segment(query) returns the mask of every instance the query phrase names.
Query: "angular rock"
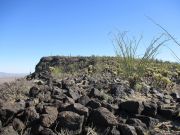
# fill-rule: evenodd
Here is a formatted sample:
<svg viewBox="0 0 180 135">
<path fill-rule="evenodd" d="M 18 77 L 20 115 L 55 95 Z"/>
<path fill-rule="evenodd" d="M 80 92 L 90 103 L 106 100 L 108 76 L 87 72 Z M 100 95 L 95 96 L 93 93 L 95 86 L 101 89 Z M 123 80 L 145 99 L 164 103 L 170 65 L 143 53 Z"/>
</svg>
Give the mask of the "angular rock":
<svg viewBox="0 0 180 135">
<path fill-rule="evenodd" d="M 51 92 L 49 91 L 47 91 L 43 93 L 39 93 L 37 96 L 37 98 L 38 98 L 40 102 L 50 102 L 51 100 Z"/>
<path fill-rule="evenodd" d="M 107 109 L 103 107 L 101 107 L 97 109 L 92 112 L 89 117 L 90 118 L 88 119 L 96 125 L 107 127 L 117 125 L 118 123 L 115 116 Z"/>
<path fill-rule="evenodd" d="M 176 102 L 180 103 L 180 98 L 178 98 L 177 97 Z"/>
<path fill-rule="evenodd" d="M 91 98 L 94 97 L 95 98 L 102 99 L 102 94 L 101 93 L 98 89 L 94 88 L 92 88 L 88 96 Z"/>
<path fill-rule="evenodd" d="M 142 115 L 136 115 L 135 117 L 140 120 L 144 123 L 145 123 L 147 128 L 152 128 L 159 122 L 158 119 L 157 119 L 150 117 Z"/>
<path fill-rule="evenodd" d="M 101 107 L 101 105 L 98 101 L 92 100 L 90 100 L 86 105 L 86 107 L 89 107 L 93 109 L 97 109 L 97 108 Z"/>
<path fill-rule="evenodd" d="M 23 114 L 24 118 L 25 121 L 31 121 L 29 122 L 39 119 L 39 115 L 36 111 L 34 107 L 30 107 L 28 108 L 24 111 L 24 116 Z"/>
<path fill-rule="evenodd" d="M 126 124 L 119 124 L 119 126 L 118 126 L 121 133 L 121 135 L 137 135 L 136 130 L 133 126 L 130 126 Z"/>
<path fill-rule="evenodd" d="M 26 134 L 24 135 L 30 135 L 28 134 L 33 135 L 39 135 L 40 131 L 41 131 L 45 128 L 40 125 L 38 124 L 40 123 L 33 123 L 33 125 L 32 123 L 30 127 L 25 129 Z"/>
<path fill-rule="evenodd" d="M 74 81 L 72 80 L 67 80 L 69 79 L 65 80 L 62 80 L 61 85 L 62 85 L 62 89 L 67 89 L 68 90 L 74 83 Z"/>
<path fill-rule="evenodd" d="M 53 95 L 59 95 L 63 94 L 63 89 L 62 89 L 58 87 L 54 87 L 53 90 Z"/>
<path fill-rule="evenodd" d="M 151 117 L 155 117 L 157 113 L 157 104 L 150 102 L 143 102 L 144 108 L 143 112 L 142 110 L 142 115 L 146 115 Z"/>
<path fill-rule="evenodd" d="M 109 92 L 113 97 L 118 97 L 125 96 L 126 95 L 124 86 L 123 85 L 119 85 L 115 84 L 113 86 L 112 84 Z"/>
<path fill-rule="evenodd" d="M 142 112 L 144 108 L 141 102 L 135 101 L 127 101 L 120 103 L 119 107 L 120 111 L 124 111 L 130 114 L 141 114 L 141 112 Z"/>
<path fill-rule="evenodd" d="M 54 133 L 51 129 L 47 128 L 44 128 L 44 129 L 40 131 L 39 135 L 56 135 L 56 133 Z"/>
<path fill-rule="evenodd" d="M 114 114 L 118 111 L 118 105 L 113 105 L 106 102 L 102 102 L 101 104 L 103 108 L 104 106 L 106 108 Z"/>
<path fill-rule="evenodd" d="M 64 104 L 65 103 L 74 104 L 75 102 L 75 100 L 74 99 L 67 96 L 63 99 Z"/>
<path fill-rule="evenodd" d="M 72 134 L 80 134 L 82 131 L 82 127 L 84 120 L 84 116 L 81 116 L 76 113 L 68 111 L 62 111 L 64 112 L 60 112 L 58 118 L 57 123 L 58 121 L 57 130 L 60 131 L 62 129 L 66 129 L 72 132 L 74 133 Z"/>
<path fill-rule="evenodd" d="M 58 97 L 62 97 L 63 93 L 63 89 L 57 88 L 59 87 L 54 87 L 52 94 L 53 99 L 54 98 L 57 98 L 58 100 Z"/>
<path fill-rule="evenodd" d="M 6 126 L 8 127 L 1 128 L 0 131 L 0 135 L 19 135 L 13 128 L 12 126 Z"/>
<path fill-rule="evenodd" d="M 35 110 L 36 108 L 37 113 L 42 114 L 44 111 L 44 103 L 41 103 L 37 104 Z"/>
<path fill-rule="evenodd" d="M 25 126 L 23 122 L 19 119 L 15 118 L 12 123 L 13 128 L 18 132 L 22 132 L 25 128 Z"/>
<path fill-rule="evenodd" d="M 171 119 L 171 120 L 177 117 L 179 113 L 179 112 L 173 109 L 165 108 L 162 107 L 158 108 L 158 114 L 162 116 L 167 119 Z"/>
<path fill-rule="evenodd" d="M 179 124 L 180 122 L 180 112 L 179 114 L 175 119 Z"/>
<path fill-rule="evenodd" d="M 147 128 L 145 124 L 140 120 L 135 118 L 129 118 L 128 120 L 127 118 L 126 124 L 128 124 L 132 126 L 136 126 L 139 127 L 137 126 L 144 128 L 142 129 L 146 129 Z"/>
<path fill-rule="evenodd" d="M 127 94 L 130 95 L 134 95 L 135 92 L 134 89 L 130 88 L 126 88 L 128 89 L 125 89 Z"/>
<path fill-rule="evenodd" d="M 2 128 L 2 123 L 0 119 L 0 128 Z"/>
<path fill-rule="evenodd" d="M 42 126 L 46 127 L 50 127 L 55 121 L 57 119 L 58 111 L 56 107 L 50 106 L 45 106 L 43 110 L 43 114 L 40 116 L 40 121 Z"/>
<path fill-rule="evenodd" d="M 147 135 L 147 133 L 143 127 L 139 126 L 135 126 L 135 128 L 137 135 Z"/>
<path fill-rule="evenodd" d="M 56 116 L 52 114 L 51 115 L 49 114 L 42 114 L 40 117 L 40 122 L 42 126 L 46 127 L 50 127 L 55 121 L 57 117 L 57 114 Z"/>
<path fill-rule="evenodd" d="M 39 103 L 39 99 L 38 98 L 34 98 L 32 99 L 27 99 L 26 102 L 26 107 L 31 107 L 35 106 Z"/>
<path fill-rule="evenodd" d="M 78 99 L 78 103 L 82 104 L 82 105 L 86 106 L 86 105 L 90 100 L 91 99 L 87 96 L 82 96 Z"/>
<path fill-rule="evenodd" d="M 43 111 L 42 113 L 46 114 L 57 115 L 58 113 L 58 111 L 56 107 L 50 106 L 44 106 Z"/>
<path fill-rule="evenodd" d="M 66 96 L 65 94 L 60 94 L 62 95 L 52 95 L 51 98 L 53 99 L 62 100 L 67 97 Z"/>
<path fill-rule="evenodd" d="M 34 86 L 30 88 L 29 95 L 31 97 L 36 97 L 40 91 L 38 87 Z"/>
<path fill-rule="evenodd" d="M 172 98 L 176 99 L 180 98 L 180 96 L 177 92 L 173 92 L 170 94 Z"/>
<path fill-rule="evenodd" d="M 89 109 L 86 107 L 78 103 L 76 103 L 68 105 L 66 108 L 65 107 L 63 111 L 71 111 L 76 113 L 80 115 L 84 115 L 86 118 L 89 114 Z"/>
<path fill-rule="evenodd" d="M 75 90 L 69 89 L 68 90 L 67 94 L 66 92 L 67 96 L 68 96 L 75 100 L 79 99 L 80 97 L 80 96 L 77 90 L 73 89 Z"/>
<path fill-rule="evenodd" d="M 7 122 L 11 120 L 16 114 L 24 110 L 25 108 L 25 103 L 23 102 L 24 103 L 18 102 L 14 102 L 16 103 L 4 103 L 1 108 L 0 111 L 0 120 L 1 120 L 3 125 L 5 124 L 9 124 Z"/>
</svg>

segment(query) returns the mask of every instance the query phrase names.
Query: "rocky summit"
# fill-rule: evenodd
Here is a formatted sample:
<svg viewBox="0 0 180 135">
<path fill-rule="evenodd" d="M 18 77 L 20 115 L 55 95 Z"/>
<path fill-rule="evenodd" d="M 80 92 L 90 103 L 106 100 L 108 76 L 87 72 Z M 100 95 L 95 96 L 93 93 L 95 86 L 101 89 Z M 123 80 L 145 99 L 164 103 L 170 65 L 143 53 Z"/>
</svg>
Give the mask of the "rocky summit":
<svg viewBox="0 0 180 135">
<path fill-rule="evenodd" d="M 1 92 L 0 97 L 0 135 L 180 135 L 180 73 L 176 64 L 172 63 L 167 63 L 159 61 L 153 61 L 157 66 L 156 68 L 148 69 L 147 74 L 132 85 L 131 86 L 132 79 L 126 78 L 118 65 L 120 61 L 117 57 L 70 57 L 53 56 L 49 57 L 43 57 L 37 65 L 35 69 L 35 72 L 29 75 L 24 79 L 19 79 L 15 82 L 2 84 L 0 88 Z M 168 72 L 161 71 L 162 67 L 161 64 L 166 65 Z M 168 78 L 169 82 L 165 83 Z M 157 77 L 162 76 L 160 79 Z"/>
</svg>

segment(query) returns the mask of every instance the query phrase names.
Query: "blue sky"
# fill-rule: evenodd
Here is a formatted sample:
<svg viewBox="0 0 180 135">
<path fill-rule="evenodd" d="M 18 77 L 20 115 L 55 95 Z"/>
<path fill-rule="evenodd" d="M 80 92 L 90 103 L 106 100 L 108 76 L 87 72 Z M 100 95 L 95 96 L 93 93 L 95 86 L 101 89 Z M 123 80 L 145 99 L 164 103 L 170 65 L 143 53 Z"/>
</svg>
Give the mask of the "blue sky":
<svg viewBox="0 0 180 135">
<path fill-rule="evenodd" d="M 163 32 L 145 17 L 145 15 L 149 16 L 155 20 L 175 36 L 175 38 L 180 41 L 180 0 L 0 0 L 0 71 L 7 72 L 25 73 L 33 72 L 36 64 L 42 56 L 57 55 L 115 55 L 114 50 L 109 33 L 114 32 L 118 29 L 124 31 L 128 30 L 131 35 L 138 36 L 142 34 L 144 38 L 140 47 L 142 48 L 149 43 L 151 39 L 161 33 Z M 161 59 L 170 60 L 174 61 L 173 56 L 166 49 L 162 49 L 158 57 Z M 177 54 L 180 49 L 177 45 L 170 43 L 170 46 Z M 180 54 L 178 54 L 179 58 Z"/>
</svg>

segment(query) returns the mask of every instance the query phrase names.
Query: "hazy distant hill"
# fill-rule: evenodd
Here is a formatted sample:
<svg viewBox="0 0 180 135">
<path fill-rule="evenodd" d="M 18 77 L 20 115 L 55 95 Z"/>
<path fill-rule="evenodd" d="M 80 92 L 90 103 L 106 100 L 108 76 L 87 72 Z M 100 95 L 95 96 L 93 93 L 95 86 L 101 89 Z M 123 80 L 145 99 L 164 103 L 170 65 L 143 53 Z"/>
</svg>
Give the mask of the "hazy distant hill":
<svg viewBox="0 0 180 135">
<path fill-rule="evenodd" d="M 0 72 L 0 78 L 4 78 L 15 77 L 23 77 L 27 75 L 28 74 L 22 73 L 18 73 L 20 74 L 16 73 L 18 74 L 14 73 L 10 73 Z"/>
</svg>

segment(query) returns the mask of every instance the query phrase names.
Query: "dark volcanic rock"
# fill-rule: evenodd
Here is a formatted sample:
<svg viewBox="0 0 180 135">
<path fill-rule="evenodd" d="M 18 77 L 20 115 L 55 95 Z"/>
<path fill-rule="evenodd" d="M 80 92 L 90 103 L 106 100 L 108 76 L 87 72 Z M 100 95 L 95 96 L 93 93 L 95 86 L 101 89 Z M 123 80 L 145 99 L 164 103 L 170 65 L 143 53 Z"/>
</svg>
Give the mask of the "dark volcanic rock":
<svg viewBox="0 0 180 135">
<path fill-rule="evenodd" d="M 22 112 L 25 108 L 25 103 L 23 102 L 14 102 L 16 103 L 11 104 L 13 103 L 4 103 L 1 108 L 0 111 L 0 120 L 1 120 L 3 125 L 6 124 L 8 124 L 9 121 L 14 118 L 14 117 L 17 113 Z"/>
<path fill-rule="evenodd" d="M 86 105 L 90 100 L 91 99 L 87 96 L 82 96 L 78 99 L 78 103 L 82 104 L 82 105 L 86 106 Z"/>
<path fill-rule="evenodd" d="M 173 92 L 170 94 L 172 97 L 172 98 L 176 99 L 180 98 L 180 96 L 177 92 Z"/>
<path fill-rule="evenodd" d="M 74 80 L 67 78 L 66 80 L 62 80 L 62 89 L 64 89 L 69 90 L 74 84 L 75 83 Z"/>
<path fill-rule="evenodd" d="M 176 121 L 180 123 L 180 116 L 177 116 L 175 119 Z"/>
<path fill-rule="evenodd" d="M 179 112 L 173 109 L 165 108 L 161 107 L 159 108 L 158 109 L 158 114 L 162 116 L 167 119 L 173 119 L 177 117 L 179 113 Z"/>
<path fill-rule="evenodd" d="M 13 128 L 12 126 L 6 126 L 8 127 L 1 128 L 0 131 L 0 135 L 19 135 Z"/>
<path fill-rule="evenodd" d="M 144 110 L 142 112 L 143 115 L 152 116 L 150 117 L 155 117 L 157 113 L 157 104 L 156 104 L 152 102 L 143 102 L 144 108 Z"/>
<path fill-rule="evenodd" d="M 84 115 L 86 118 L 89 114 L 89 109 L 86 107 L 78 103 L 73 103 L 75 104 L 71 104 L 64 108 L 63 111 L 71 111 L 76 113 L 80 115 Z"/>
<path fill-rule="evenodd" d="M 125 91 L 125 87 L 122 85 L 120 85 L 114 84 L 110 86 L 110 90 L 109 93 L 114 97 L 121 97 L 126 95 Z"/>
<path fill-rule="evenodd" d="M 23 117 L 24 115 L 24 120 L 27 121 L 31 122 L 36 120 L 39 119 L 39 115 L 36 111 L 34 107 L 31 107 L 27 108 L 24 112 Z"/>
<path fill-rule="evenodd" d="M 140 115 L 139 115 L 134 116 L 138 119 L 139 119 L 144 123 L 146 124 L 147 128 L 153 128 L 159 121 L 158 120 L 151 117 Z"/>
<path fill-rule="evenodd" d="M 2 123 L 0 119 L 0 128 L 2 128 Z"/>
<path fill-rule="evenodd" d="M 47 92 L 40 93 L 37 95 L 37 99 L 38 98 L 40 102 L 46 102 L 46 103 L 51 101 L 51 92 L 49 91 L 45 91 Z"/>
<path fill-rule="evenodd" d="M 127 101 L 120 103 L 119 107 L 120 111 L 124 111 L 130 114 L 141 114 L 141 113 L 143 110 L 144 109 L 142 103 L 137 101 Z"/>
<path fill-rule="evenodd" d="M 19 119 L 15 118 L 12 123 L 14 129 L 18 132 L 20 132 L 24 130 L 25 128 L 25 126 L 23 122 Z"/>
<path fill-rule="evenodd" d="M 41 125 L 45 127 L 50 127 L 55 121 L 57 119 L 58 111 L 56 107 L 55 107 L 48 106 L 44 107 L 43 113 L 45 113 L 41 115 L 40 118 Z"/>
<path fill-rule="evenodd" d="M 90 100 L 86 105 L 86 106 L 91 108 L 94 109 L 101 107 L 101 104 L 99 102 L 94 100 Z"/>
<path fill-rule="evenodd" d="M 117 125 L 118 123 L 115 116 L 107 109 L 103 107 L 101 107 L 97 109 L 92 112 L 89 117 L 89 120 L 96 125 L 108 127 L 109 126 Z"/>
<path fill-rule="evenodd" d="M 103 102 L 101 103 L 102 107 L 108 108 L 107 109 L 114 114 L 117 113 L 119 108 L 118 105 L 113 105 L 106 102 Z"/>
<path fill-rule="evenodd" d="M 119 127 L 119 129 L 121 133 L 121 135 L 137 135 L 135 128 L 132 126 L 130 126 L 126 124 L 120 124 Z"/>
<path fill-rule="evenodd" d="M 75 90 L 69 89 L 67 92 L 67 96 L 71 97 L 72 99 L 76 100 L 80 98 L 80 95 L 77 90 L 73 89 Z"/>
<path fill-rule="evenodd" d="M 40 91 L 39 88 L 38 88 L 34 86 L 30 88 L 29 95 L 31 97 L 36 97 Z"/>
<path fill-rule="evenodd" d="M 44 129 L 40 131 L 39 135 L 56 135 L 52 130 L 48 128 L 44 128 Z"/>
<path fill-rule="evenodd" d="M 102 94 L 101 93 L 98 89 L 94 88 L 92 88 L 88 96 L 91 98 L 94 97 L 95 98 L 102 99 Z"/>
<path fill-rule="evenodd" d="M 167 132 L 170 134 L 177 134 L 179 130 L 180 113 L 179 104 L 180 100 L 179 95 L 179 90 L 180 86 L 175 84 L 178 78 L 169 78 L 171 76 L 169 73 L 168 77 L 177 87 L 173 90 L 169 90 L 171 86 L 168 85 L 167 89 L 162 89 L 159 84 L 158 87 L 154 87 L 154 83 L 153 76 L 148 75 L 141 79 L 142 83 L 142 90 L 140 91 L 131 88 L 128 80 L 116 74 L 117 68 L 117 57 L 97 57 L 65 57 L 54 56 L 42 58 L 36 67 L 36 72 L 26 78 L 31 79 L 30 84 L 27 81 L 27 89 L 30 92 L 24 91 L 21 92 L 21 88 L 11 87 L 17 84 L 15 83 L 7 83 L 6 85 L 5 94 L 0 94 L 4 97 L 8 94 L 16 92 L 16 95 L 12 95 L 14 100 L 8 99 L 6 101 L 0 99 L 0 135 L 16 135 L 20 134 L 25 135 L 56 135 L 65 134 L 72 135 L 77 134 L 84 135 L 88 134 L 111 135 L 149 135 L 164 134 Z M 62 76 L 57 75 L 54 71 L 59 68 L 62 72 Z M 176 69 L 173 66 L 173 73 Z M 138 100 L 142 97 L 143 100 Z M 68 133 L 62 133 L 63 131 Z"/>
<path fill-rule="evenodd" d="M 138 127 L 139 126 L 145 129 L 147 128 L 145 124 L 140 120 L 135 118 L 129 118 L 126 122 L 126 124 L 128 124 L 132 126 L 137 126 Z"/>
<path fill-rule="evenodd" d="M 46 127 L 50 127 L 55 121 L 57 117 L 58 116 L 56 116 L 52 114 L 51 115 L 49 114 L 42 114 L 40 118 L 40 122 L 42 126 Z"/>
<path fill-rule="evenodd" d="M 58 121 L 56 122 L 58 122 L 57 129 L 59 132 L 63 127 L 63 129 L 67 129 L 72 132 L 74 133 L 72 134 L 80 134 L 82 131 L 82 127 L 84 120 L 84 116 L 81 116 L 76 113 L 68 111 L 62 111 L 64 112 L 60 112 L 58 117 Z"/>
<path fill-rule="evenodd" d="M 43 108 L 43 112 L 42 113 L 46 114 L 57 115 L 58 113 L 58 111 L 56 107 L 50 106 L 46 106 Z"/>
<path fill-rule="evenodd" d="M 136 131 L 137 135 L 147 135 L 147 134 L 144 128 L 140 126 L 135 126 Z"/>
</svg>

